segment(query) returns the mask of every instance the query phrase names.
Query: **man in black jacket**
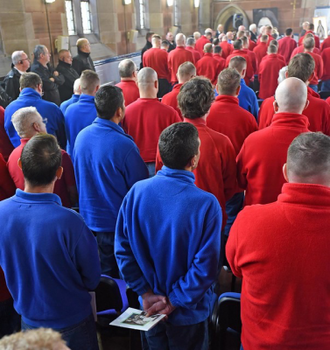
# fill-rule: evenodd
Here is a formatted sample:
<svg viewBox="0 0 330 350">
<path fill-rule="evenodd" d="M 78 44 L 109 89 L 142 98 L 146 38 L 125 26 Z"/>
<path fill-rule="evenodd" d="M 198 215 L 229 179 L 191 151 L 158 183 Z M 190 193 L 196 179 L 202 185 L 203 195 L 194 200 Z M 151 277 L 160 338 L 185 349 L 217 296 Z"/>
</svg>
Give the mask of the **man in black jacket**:
<svg viewBox="0 0 330 350">
<path fill-rule="evenodd" d="M 152 37 L 154 34 L 154 32 L 148 32 L 146 35 L 146 43 L 144 47 L 142 48 L 141 53 L 141 58 L 140 69 L 144 68 L 143 67 L 143 56 L 146 51 L 151 48 L 152 48 L 152 42 L 151 44 Z"/>
<path fill-rule="evenodd" d="M 53 102 L 59 106 L 61 102 L 58 86 L 64 84 L 65 78 L 56 71 L 51 68 L 49 64 L 50 58 L 50 54 L 46 46 L 42 45 L 36 45 L 34 52 L 34 61 L 31 67 L 31 72 L 37 73 L 41 77 L 42 81 L 43 89 L 43 99 L 48 101 Z"/>
<path fill-rule="evenodd" d="M 14 51 L 11 57 L 12 59 L 12 69 L 5 77 L 2 84 L 8 96 L 13 100 L 14 100 L 19 96 L 20 92 L 20 86 L 19 81 L 21 74 L 26 72 L 30 66 L 30 61 L 27 55 L 24 51 Z"/>
<path fill-rule="evenodd" d="M 56 68 L 57 71 L 64 76 L 65 80 L 64 84 L 60 85 L 59 88 L 60 97 L 62 102 L 67 100 L 70 99 L 73 93 L 73 87 L 75 80 L 79 78 L 79 74 L 77 73 L 75 69 L 72 68 L 72 58 L 71 54 L 69 50 L 63 50 L 59 51 L 59 63 L 57 67 Z"/>
<path fill-rule="evenodd" d="M 79 38 L 76 43 L 78 52 L 77 56 L 73 57 L 72 67 L 74 68 L 79 75 L 80 76 L 82 72 L 83 71 L 88 69 L 91 70 L 95 71 L 95 68 L 92 60 L 90 56 L 91 50 L 89 41 L 85 38 Z"/>
</svg>

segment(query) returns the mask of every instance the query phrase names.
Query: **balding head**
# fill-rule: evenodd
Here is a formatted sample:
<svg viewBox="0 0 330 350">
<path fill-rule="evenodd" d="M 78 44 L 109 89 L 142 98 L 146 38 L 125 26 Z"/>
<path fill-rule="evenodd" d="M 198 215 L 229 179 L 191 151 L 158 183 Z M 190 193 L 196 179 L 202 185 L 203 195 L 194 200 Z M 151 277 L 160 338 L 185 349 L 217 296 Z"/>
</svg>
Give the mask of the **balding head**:
<svg viewBox="0 0 330 350">
<path fill-rule="evenodd" d="M 201 36 L 201 33 L 199 32 L 194 32 L 193 35 L 196 42 Z"/>
<path fill-rule="evenodd" d="M 278 86 L 275 93 L 275 104 L 276 112 L 283 113 L 292 113 L 301 114 L 304 109 L 305 109 L 307 100 L 307 88 L 305 84 L 301 80 L 297 78 L 288 78 L 281 82 Z"/>
<path fill-rule="evenodd" d="M 299 183 L 316 184 L 330 187 L 330 138 L 322 133 L 309 132 L 307 133 L 302 133 L 294 139 L 289 147 L 287 157 L 287 162 L 284 168 L 284 173 L 289 183 Z"/>
<path fill-rule="evenodd" d="M 309 26 L 309 22 L 308 21 L 304 21 L 306 22 L 303 22 L 302 27 L 304 30 L 308 30 Z"/>
<path fill-rule="evenodd" d="M 241 76 L 236 70 L 237 69 L 227 68 L 220 73 L 218 77 L 218 81 L 216 87 L 217 90 L 220 95 L 237 96 L 240 90 Z"/>
<path fill-rule="evenodd" d="M 239 74 L 240 74 L 242 78 L 244 78 L 246 70 L 247 65 L 246 60 L 244 57 L 240 56 L 236 56 L 232 58 L 231 59 L 228 67 L 234 69 L 236 69 Z"/>
<path fill-rule="evenodd" d="M 233 40 L 234 38 L 233 32 L 230 31 L 226 33 L 227 39 L 229 40 Z"/>
<path fill-rule="evenodd" d="M 140 97 L 143 98 L 155 98 L 157 97 L 158 87 L 158 77 L 156 71 L 151 68 L 147 67 L 145 67 L 138 72 L 137 78 L 138 86 L 140 93 Z"/>
<path fill-rule="evenodd" d="M 204 52 L 207 53 L 213 53 L 213 47 L 211 43 L 208 43 L 204 45 Z"/>
<path fill-rule="evenodd" d="M 239 33 L 240 31 L 244 31 L 245 30 L 245 26 L 244 25 L 240 25 L 238 28 Z"/>
<path fill-rule="evenodd" d="M 194 77 L 196 76 L 196 69 L 193 63 L 192 63 L 188 61 L 181 64 L 178 69 L 177 76 L 179 83 L 182 84 L 188 81 Z"/>
<path fill-rule="evenodd" d="M 119 74 L 122 79 L 131 79 L 129 80 L 135 79 L 136 75 L 136 71 L 137 69 L 136 65 L 133 60 L 127 59 L 121 60 L 118 66 Z"/>
<path fill-rule="evenodd" d="M 186 36 L 182 33 L 178 33 L 175 38 L 176 44 L 178 46 L 185 46 L 186 40 Z"/>
</svg>

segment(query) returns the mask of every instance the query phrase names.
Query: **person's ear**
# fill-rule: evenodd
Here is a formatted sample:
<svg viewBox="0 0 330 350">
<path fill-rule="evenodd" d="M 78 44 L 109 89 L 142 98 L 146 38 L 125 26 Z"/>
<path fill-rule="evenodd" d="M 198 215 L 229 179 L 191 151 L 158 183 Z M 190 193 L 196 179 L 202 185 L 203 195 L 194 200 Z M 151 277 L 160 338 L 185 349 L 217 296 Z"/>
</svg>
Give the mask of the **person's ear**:
<svg viewBox="0 0 330 350">
<path fill-rule="evenodd" d="M 22 170 L 22 165 L 21 158 L 19 158 L 17 162 L 19 168 Z"/>
<path fill-rule="evenodd" d="M 282 170 L 283 174 L 284 177 L 287 182 L 289 182 L 287 172 L 287 164 L 286 162 L 283 166 Z"/>
<path fill-rule="evenodd" d="M 236 91 L 236 95 L 239 95 L 240 89 L 241 91 L 241 86 L 238 86 L 237 90 Z"/>
<path fill-rule="evenodd" d="M 310 102 L 307 98 L 306 103 L 304 109 L 304 110 L 307 109 L 310 103 Z"/>
<path fill-rule="evenodd" d="M 285 77 L 287 80 L 288 76 L 288 71 L 286 71 L 285 73 Z"/>
<path fill-rule="evenodd" d="M 274 100 L 273 105 L 274 112 L 277 113 L 279 108 L 278 104 L 276 100 Z"/>
<path fill-rule="evenodd" d="M 57 180 L 60 180 L 63 174 L 63 167 L 61 166 L 57 169 L 56 174 L 56 176 Z"/>
<path fill-rule="evenodd" d="M 95 93 L 99 90 L 100 86 L 101 85 L 97 85 L 95 89 Z"/>
<path fill-rule="evenodd" d="M 220 94 L 218 84 L 218 82 L 215 87 L 218 94 L 219 96 Z"/>
<path fill-rule="evenodd" d="M 314 71 L 313 72 L 308 79 L 308 82 L 312 81 L 314 77 L 315 74 Z"/>
</svg>

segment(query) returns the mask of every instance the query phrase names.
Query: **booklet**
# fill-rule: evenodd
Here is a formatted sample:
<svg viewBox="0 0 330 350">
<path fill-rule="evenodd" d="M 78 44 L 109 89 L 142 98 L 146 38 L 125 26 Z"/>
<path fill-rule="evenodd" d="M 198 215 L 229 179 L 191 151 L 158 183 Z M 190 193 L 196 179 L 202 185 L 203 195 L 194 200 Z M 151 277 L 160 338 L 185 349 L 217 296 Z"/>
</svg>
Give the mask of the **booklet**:
<svg viewBox="0 0 330 350">
<path fill-rule="evenodd" d="M 132 308 L 128 308 L 127 310 L 116 319 L 110 323 L 110 325 L 143 331 L 148 331 L 153 327 L 167 315 L 156 314 L 148 317 L 146 317 L 146 312 L 141 310 Z"/>
</svg>

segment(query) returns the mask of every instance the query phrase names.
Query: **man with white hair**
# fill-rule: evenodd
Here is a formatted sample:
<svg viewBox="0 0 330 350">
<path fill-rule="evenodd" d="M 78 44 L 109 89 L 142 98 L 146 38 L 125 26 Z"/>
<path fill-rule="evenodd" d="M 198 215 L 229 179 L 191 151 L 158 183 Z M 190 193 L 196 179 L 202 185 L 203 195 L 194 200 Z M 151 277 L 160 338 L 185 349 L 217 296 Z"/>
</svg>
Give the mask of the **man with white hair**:
<svg viewBox="0 0 330 350">
<path fill-rule="evenodd" d="M 307 21 L 306 21 L 302 23 L 302 30 L 299 36 L 299 38 L 303 37 L 305 35 L 309 28 L 309 24 L 311 24 Z"/>
<path fill-rule="evenodd" d="M 176 36 L 176 49 L 170 52 L 168 56 L 168 66 L 170 71 L 171 77 L 171 83 L 173 83 L 177 82 L 177 79 L 176 74 L 179 66 L 183 63 L 187 61 L 194 63 L 194 59 L 193 54 L 189 51 L 185 49 L 186 38 L 184 34 L 180 33 L 179 32 Z"/>
<path fill-rule="evenodd" d="M 199 38 L 196 42 L 195 49 L 200 52 L 201 56 L 202 55 L 204 54 L 203 50 L 206 43 L 210 43 L 212 39 L 212 29 L 210 28 L 208 28 L 205 30 L 205 34 Z"/>
<path fill-rule="evenodd" d="M 222 24 L 219 24 L 217 27 L 216 37 L 218 38 L 221 33 L 223 33 L 223 31 L 224 29 Z"/>
<path fill-rule="evenodd" d="M 152 38 L 152 48 L 145 52 L 143 59 L 143 67 L 149 67 L 155 70 L 157 74 L 158 78 L 159 86 L 159 90 L 157 96 L 159 98 L 161 98 L 167 93 L 171 90 L 170 79 L 170 74 L 168 66 L 168 53 L 161 49 L 161 42 L 162 42 L 161 38 L 158 34 L 154 34 Z"/>
<path fill-rule="evenodd" d="M 234 40 L 234 35 L 232 31 L 228 31 L 226 34 L 228 40 L 228 44 L 229 42 L 231 45 Z"/>
<path fill-rule="evenodd" d="M 244 142 L 240 152 L 237 158 L 237 169 L 238 183 L 241 188 L 246 190 L 245 201 L 245 205 L 260 204 L 266 204 L 275 201 L 280 193 L 285 180 L 281 172 L 285 160 L 288 147 L 295 137 L 304 132 L 308 132 L 309 121 L 307 117 L 301 114 L 308 105 L 306 85 L 299 78 L 288 78 L 281 83 L 276 90 L 275 96 L 274 107 L 275 114 L 271 126 L 262 130 L 260 130 L 248 136 Z"/>
<path fill-rule="evenodd" d="M 328 251 L 330 243 L 329 229 L 330 205 L 330 137 L 320 133 L 302 133 L 293 140 L 290 146 L 286 145 L 282 160 L 273 176 L 285 178 L 288 182 L 283 185 L 280 195 L 271 204 L 247 206 L 239 215 L 232 228 L 227 245 L 227 258 L 234 274 L 243 279 L 241 298 L 242 342 L 244 349 L 262 350 L 266 348 L 274 350 L 290 349 L 300 349 L 309 350 L 330 348 L 329 321 L 330 306 L 328 295 L 329 276 L 326 271 L 330 263 L 330 257 Z M 275 146 L 271 145 L 272 152 L 270 157 L 273 162 Z M 266 144 L 270 144 L 276 139 L 272 136 Z M 271 189 L 271 183 L 267 183 L 267 190 Z M 258 150 L 264 149 L 265 143 Z"/>
<path fill-rule="evenodd" d="M 251 40 L 255 42 L 257 41 L 257 27 L 255 23 L 252 23 L 249 27 L 249 31 L 251 36 Z"/>
<path fill-rule="evenodd" d="M 201 33 L 199 32 L 194 32 L 193 35 L 194 38 L 197 43 L 197 40 L 201 37 Z"/>
<path fill-rule="evenodd" d="M 121 79 L 120 83 L 116 84 L 117 87 L 121 88 L 123 93 L 125 102 L 125 106 L 127 106 L 139 98 L 139 92 L 136 81 L 137 77 L 137 69 L 136 65 L 133 60 L 127 59 L 121 60 L 118 66 L 119 74 Z"/>
<path fill-rule="evenodd" d="M 24 51 L 14 51 L 11 57 L 13 67 L 9 73 L 4 77 L 3 83 L 5 90 L 8 96 L 10 96 L 13 101 L 19 96 L 20 92 L 20 86 L 19 81 L 21 74 L 26 72 L 30 66 L 30 61 L 27 55 Z"/>
<path fill-rule="evenodd" d="M 80 97 L 81 92 L 80 85 L 80 78 L 79 78 L 75 80 L 73 87 L 73 94 L 70 99 L 61 103 L 60 108 L 64 116 L 65 110 L 72 104 L 78 101 Z"/>
<path fill-rule="evenodd" d="M 132 136 L 140 151 L 142 159 L 145 161 L 151 176 L 155 175 L 155 164 L 157 144 L 160 133 L 168 126 L 176 122 L 180 122 L 181 119 L 176 111 L 171 107 L 164 105 L 157 99 L 158 85 L 158 80 L 157 73 L 151 68 L 147 67 L 139 71 L 138 76 L 138 86 L 140 93 L 140 98 L 131 104 L 126 109 L 126 115 L 123 124 L 125 131 L 131 136 Z M 170 53 L 172 53 L 179 48 L 177 48 Z"/>
</svg>

